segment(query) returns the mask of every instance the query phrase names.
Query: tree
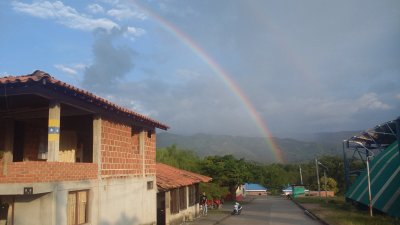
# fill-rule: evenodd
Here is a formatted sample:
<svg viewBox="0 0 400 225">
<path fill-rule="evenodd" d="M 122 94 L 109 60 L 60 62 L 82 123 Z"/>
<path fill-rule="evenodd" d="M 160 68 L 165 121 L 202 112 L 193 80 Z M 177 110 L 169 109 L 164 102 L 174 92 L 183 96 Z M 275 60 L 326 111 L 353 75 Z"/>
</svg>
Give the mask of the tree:
<svg viewBox="0 0 400 225">
<path fill-rule="evenodd" d="M 213 178 L 213 182 L 218 184 L 221 186 L 228 187 L 230 193 L 235 197 L 235 192 L 239 185 L 243 184 L 247 180 L 249 176 L 249 172 L 247 168 L 247 165 L 244 159 L 237 159 L 231 155 L 227 155 L 223 156 L 209 156 L 204 159 L 201 163 L 201 169 L 204 174 Z"/>
<path fill-rule="evenodd" d="M 264 167 L 262 164 L 255 162 L 251 162 L 251 161 L 249 162 L 244 162 L 246 163 L 246 167 L 249 172 L 248 174 L 249 176 L 247 180 L 248 183 L 256 183 L 264 185 L 266 184 L 265 174 Z"/>
<path fill-rule="evenodd" d="M 315 161 L 313 160 L 299 164 L 264 164 L 247 161 L 243 159 L 236 159 L 233 155 L 217 156 L 209 156 L 202 159 L 197 156 L 194 152 L 184 149 L 180 149 L 175 145 L 167 147 L 157 150 L 157 162 L 161 162 L 178 168 L 206 175 L 213 178 L 213 183 L 220 186 L 227 187 L 233 196 L 238 186 L 246 182 L 257 183 L 265 186 L 270 189 L 276 189 L 278 192 L 284 186 L 288 184 L 300 184 L 299 165 L 302 169 L 303 184 L 311 190 L 317 190 L 317 185 Z M 332 190 L 336 192 L 344 192 L 345 185 L 344 182 L 344 166 L 342 158 L 338 156 L 328 156 L 319 156 L 318 159 L 327 168 L 326 172 L 328 177 L 328 190 Z M 353 167 L 357 166 L 363 168 L 363 164 L 357 165 L 361 162 L 352 162 Z M 321 190 L 325 190 L 323 186 L 324 182 L 322 177 L 321 182 Z M 320 168 L 320 175 L 323 176 L 322 168 Z"/>
<path fill-rule="evenodd" d="M 327 172 L 327 176 L 333 178 L 337 183 L 336 187 L 338 192 L 344 192 L 345 187 L 344 180 L 344 166 L 342 157 L 338 156 L 331 156 L 325 155 L 323 156 L 319 156 L 318 159 L 323 165 L 327 167 L 326 174 Z M 317 190 L 317 184 L 316 169 L 315 160 L 310 160 L 309 162 L 300 164 L 302 168 L 302 172 L 304 184 L 306 186 L 311 190 Z M 324 168 L 320 167 L 319 168 L 320 175 L 322 178 L 320 178 L 321 186 L 321 190 L 324 190 L 321 185 L 324 183 L 323 179 L 323 172 Z"/>
<path fill-rule="evenodd" d="M 200 158 L 193 152 L 189 150 L 179 149 L 178 149 L 176 145 L 173 145 L 168 147 L 160 149 L 157 149 L 156 160 L 158 162 L 166 164 L 177 168 L 194 172 L 199 172 L 200 170 L 199 166 L 200 164 Z"/>
<path fill-rule="evenodd" d="M 276 164 L 268 164 L 270 165 L 266 165 L 263 167 L 264 173 L 264 177 L 265 183 L 262 184 L 266 186 L 266 187 L 273 191 L 279 191 L 280 193 L 281 188 L 287 185 L 288 184 L 293 184 L 297 183 L 297 170 L 295 170 L 291 167 L 286 166 L 288 165 Z"/>
<path fill-rule="evenodd" d="M 337 193 L 339 189 L 338 190 L 337 183 L 338 182 L 334 181 L 336 180 L 330 177 L 327 177 L 327 181 L 326 190 L 329 191 L 334 191 L 334 193 Z M 322 182 L 322 190 L 325 190 L 325 182 L 322 180 L 325 178 L 320 178 Z"/>
<path fill-rule="evenodd" d="M 201 193 L 205 192 L 207 196 L 208 199 L 220 199 L 228 194 L 229 192 L 227 187 L 220 187 L 218 184 L 214 183 L 200 183 L 200 193 Z"/>
</svg>

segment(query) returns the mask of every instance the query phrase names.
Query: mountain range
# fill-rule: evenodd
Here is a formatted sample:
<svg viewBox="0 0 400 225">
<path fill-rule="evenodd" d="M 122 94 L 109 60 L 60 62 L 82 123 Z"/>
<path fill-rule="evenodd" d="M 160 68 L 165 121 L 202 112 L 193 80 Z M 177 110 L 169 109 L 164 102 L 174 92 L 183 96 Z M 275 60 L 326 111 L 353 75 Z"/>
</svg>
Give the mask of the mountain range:
<svg viewBox="0 0 400 225">
<path fill-rule="evenodd" d="M 271 163 L 278 162 L 276 155 L 276 150 L 272 149 L 266 138 L 223 135 L 202 134 L 184 135 L 162 132 L 157 135 L 157 148 L 164 148 L 175 144 L 180 149 L 194 151 L 198 156 L 202 157 L 212 155 L 224 155 L 231 154 L 238 158 L 243 158 L 250 161 L 265 163 Z M 301 162 L 308 161 L 320 155 L 342 155 L 342 141 L 351 137 L 360 131 L 344 131 L 342 132 L 328 132 L 309 135 L 302 140 L 290 138 L 272 138 L 274 143 L 278 146 L 279 150 L 283 156 L 285 162 L 289 163 L 294 162 Z"/>
</svg>

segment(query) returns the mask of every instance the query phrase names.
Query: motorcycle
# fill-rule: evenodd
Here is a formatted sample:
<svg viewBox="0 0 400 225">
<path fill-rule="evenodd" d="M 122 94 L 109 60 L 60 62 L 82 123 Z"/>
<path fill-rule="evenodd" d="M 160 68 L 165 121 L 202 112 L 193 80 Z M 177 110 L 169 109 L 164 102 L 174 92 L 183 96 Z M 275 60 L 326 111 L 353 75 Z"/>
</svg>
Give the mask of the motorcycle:
<svg viewBox="0 0 400 225">
<path fill-rule="evenodd" d="M 238 203 L 236 202 L 234 206 L 234 208 L 232 212 L 231 211 L 231 215 L 240 215 L 242 210 L 242 206 Z"/>
</svg>

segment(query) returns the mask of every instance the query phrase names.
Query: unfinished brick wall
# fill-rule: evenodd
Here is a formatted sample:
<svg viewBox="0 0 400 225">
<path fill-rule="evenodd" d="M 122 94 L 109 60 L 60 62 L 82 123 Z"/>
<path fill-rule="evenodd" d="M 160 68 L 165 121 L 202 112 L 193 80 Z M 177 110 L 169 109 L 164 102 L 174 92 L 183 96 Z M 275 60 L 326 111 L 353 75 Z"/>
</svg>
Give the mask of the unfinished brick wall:
<svg viewBox="0 0 400 225">
<path fill-rule="evenodd" d="M 97 172 L 98 168 L 97 164 L 89 163 L 82 163 L 76 164 L 74 163 L 56 162 L 24 161 L 26 162 L 16 162 L 7 164 L 7 174 L 0 173 L 0 183 L 27 183 L 48 182 L 67 181 L 71 181 L 88 180 L 97 179 Z M 0 164 L 0 171 L 3 171 L 3 164 Z"/>
<path fill-rule="evenodd" d="M 120 177 L 121 176 L 140 176 L 144 174 L 142 172 L 143 168 L 143 156 L 140 152 L 139 143 L 139 133 L 133 131 L 131 126 L 125 124 L 114 122 L 103 118 L 101 129 L 101 175 L 105 177 L 114 176 Z M 155 152 L 155 133 L 149 138 L 145 134 L 145 171 L 146 175 L 155 175 L 155 161 L 156 157 Z"/>
<path fill-rule="evenodd" d="M 5 125 L 6 127 L 4 120 L 1 120 L 0 118 L 0 151 L 4 151 L 5 145 Z M 0 152 L 0 160 L 2 156 Z"/>
<path fill-rule="evenodd" d="M 145 170 L 146 174 L 156 175 L 156 134 L 154 131 L 150 131 L 150 133 L 145 135 Z"/>
</svg>

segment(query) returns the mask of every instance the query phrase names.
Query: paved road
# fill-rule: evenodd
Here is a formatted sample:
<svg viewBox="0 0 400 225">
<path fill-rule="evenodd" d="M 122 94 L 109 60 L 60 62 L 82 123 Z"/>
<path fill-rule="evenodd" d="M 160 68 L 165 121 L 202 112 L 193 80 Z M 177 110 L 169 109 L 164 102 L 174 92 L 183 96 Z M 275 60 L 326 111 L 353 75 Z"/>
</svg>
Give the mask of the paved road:
<svg viewBox="0 0 400 225">
<path fill-rule="evenodd" d="M 266 197 L 268 198 L 258 198 L 250 203 L 245 205 L 241 216 L 231 216 L 224 220 L 219 224 L 224 225 L 231 224 L 240 225 L 264 225 L 268 224 L 275 225 L 321 225 L 318 221 L 315 221 L 309 217 L 296 205 L 292 201 L 279 197 L 271 196 Z"/>
<path fill-rule="evenodd" d="M 312 219 L 304 213 L 305 212 L 292 202 L 281 197 L 269 196 L 266 198 L 257 198 L 247 204 L 243 205 L 243 210 L 241 215 L 237 216 L 229 216 L 224 218 L 219 221 L 212 221 L 211 218 L 201 218 L 197 221 L 194 222 L 194 224 L 203 224 L 236 225 L 322 225 L 317 221 Z"/>
</svg>

